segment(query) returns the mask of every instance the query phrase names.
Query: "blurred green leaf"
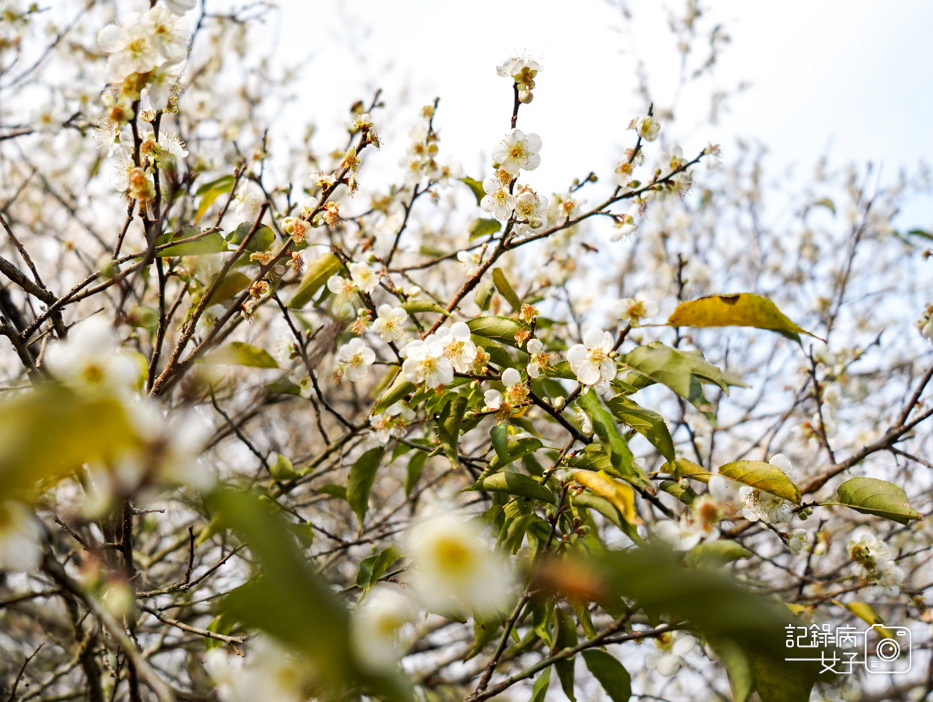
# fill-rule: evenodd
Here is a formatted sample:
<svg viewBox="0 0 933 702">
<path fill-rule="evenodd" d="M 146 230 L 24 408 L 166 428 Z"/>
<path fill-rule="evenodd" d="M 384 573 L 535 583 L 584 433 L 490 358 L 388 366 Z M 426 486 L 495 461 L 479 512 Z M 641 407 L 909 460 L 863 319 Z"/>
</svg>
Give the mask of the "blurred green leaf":
<svg viewBox="0 0 933 702">
<path fill-rule="evenodd" d="M 498 220 L 485 218 L 478 218 L 473 220 L 468 229 L 469 239 L 470 241 L 499 232 L 502 225 Z"/>
<path fill-rule="evenodd" d="M 406 467 L 406 476 L 404 488 L 406 497 L 409 497 L 421 474 L 423 467 L 428 456 L 428 452 L 418 451 L 410 459 Z"/>
<path fill-rule="evenodd" d="M 467 176 L 465 177 L 461 177 L 459 180 L 468 186 L 475 196 L 477 205 L 479 205 L 485 195 L 485 191 L 482 185 L 482 182 Z"/>
<path fill-rule="evenodd" d="M 219 195 L 230 192 L 234 184 L 235 180 L 234 175 L 225 175 L 202 185 L 196 190 L 196 196 L 200 196 L 201 200 L 197 209 L 194 219 L 194 224 L 197 224 L 206 211 Z"/>
<path fill-rule="evenodd" d="M 685 563 L 692 567 L 706 566 L 715 568 L 730 562 L 751 556 L 751 552 L 743 546 L 735 541 L 723 539 L 718 539 L 701 543 L 688 552 L 685 558 Z"/>
<path fill-rule="evenodd" d="M 497 290 L 516 312 L 519 312 L 521 308 L 521 301 L 508 280 L 501 268 L 495 267 L 492 272 L 492 280 Z"/>
<path fill-rule="evenodd" d="M 320 256 L 309 264 L 298 288 L 288 304 L 289 309 L 300 309 L 306 306 L 320 289 L 327 283 L 328 279 L 342 270 L 341 261 L 332 253 L 328 252 Z"/>
<path fill-rule="evenodd" d="M 557 618 L 557 635 L 554 650 L 556 651 L 575 647 L 578 642 L 575 622 L 569 614 L 558 608 L 556 612 Z M 576 702 L 574 691 L 575 663 L 576 656 L 558 661 L 554 664 L 564 695 L 572 702 Z"/>
<path fill-rule="evenodd" d="M 246 251 L 252 253 L 266 251 L 271 247 L 275 240 L 275 234 L 273 230 L 266 225 L 260 225 L 246 247 Z M 232 244 L 239 246 L 246 238 L 254 226 L 255 222 L 243 222 L 234 229 L 227 237 L 227 241 Z"/>
<path fill-rule="evenodd" d="M 236 365 L 259 368 L 279 368 L 278 364 L 272 356 L 266 350 L 254 345 L 238 341 L 233 341 L 205 357 L 204 362 L 208 364 L 229 365 Z"/>
<path fill-rule="evenodd" d="M 587 667 L 613 702 L 625 702 L 631 698 L 631 677 L 622 664 L 611 655 L 603 651 L 592 649 L 583 651 L 582 655 Z"/>
<path fill-rule="evenodd" d="M 183 243 L 168 247 L 156 253 L 156 256 L 162 258 L 180 256 L 195 256 L 227 252 L 229 247 L 220 232 L 212 232 L 194 241 Z M 155 246 L 162 246 L 176 240 L 192 238 L 202 233 L 198 227 L 185 226 L 175 233 L 166 233 L 156 239 Z"/>
<path fill-rule="evenodd" d="M 548 667 L 539 675 L 534 684 L 532 690 L 532 694 L 530 702 L 545 702 L 547 696 L 547 692 L 550 684 L 550 668 Z"/>
<path fill-rule="evenodd" d="M 377 472 L 384 454 L 384 447 L 380 446 L 369 450 L 362 454 L 354 463 L 349 472 L 347 487 L 347 499 L 358 518 L 361 529 L 368 508 L 368 499 Z"/>
</svg>

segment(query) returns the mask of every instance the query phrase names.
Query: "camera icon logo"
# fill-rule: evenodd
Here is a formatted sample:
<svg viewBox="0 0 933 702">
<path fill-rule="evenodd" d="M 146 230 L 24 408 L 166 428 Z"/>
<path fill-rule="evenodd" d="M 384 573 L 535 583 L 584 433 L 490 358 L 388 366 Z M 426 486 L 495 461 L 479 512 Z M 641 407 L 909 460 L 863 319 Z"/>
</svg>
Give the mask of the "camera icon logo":
<svg viewBox="0 0 933 702">
<path fill-rule="evenodd" d="M 875 674 L 901 674 L 909 672 L 912 664 L 911 655 L 911 631 L 905 627 L 887 627 L 883 625 L 876 624 L 865 630 L 865 665 L 868 672 Z M 880 640 L 875 644 L 869 635 L 874 629 Z"/>
</svg>

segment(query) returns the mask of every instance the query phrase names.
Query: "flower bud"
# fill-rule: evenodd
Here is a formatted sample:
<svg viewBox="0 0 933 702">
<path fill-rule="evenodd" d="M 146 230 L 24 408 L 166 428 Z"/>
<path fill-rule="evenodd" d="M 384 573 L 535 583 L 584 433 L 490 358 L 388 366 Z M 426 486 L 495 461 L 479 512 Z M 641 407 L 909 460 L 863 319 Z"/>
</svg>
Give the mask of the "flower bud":
<svg viewBox="0 0 933 702">
<path fill-rule="evenodd" d="M 524 104 L 528 104 L 532 102 L 534 96 L 531 90 L 522 90 L 519 94 L 519 101 Z"/>
</svg>

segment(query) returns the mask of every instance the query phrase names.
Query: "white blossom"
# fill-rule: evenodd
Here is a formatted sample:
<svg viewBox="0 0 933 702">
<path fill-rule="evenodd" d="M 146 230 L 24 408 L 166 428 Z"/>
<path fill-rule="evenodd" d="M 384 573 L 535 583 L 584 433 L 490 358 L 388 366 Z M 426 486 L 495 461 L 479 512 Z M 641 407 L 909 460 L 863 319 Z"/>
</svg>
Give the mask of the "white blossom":
<svg viewBox="0 0 933 702">
<path fill-rule="evenodd" d="M 120 351 L 116 334 L 108 321 L 99 316 L 86 319 L 72 328 L 67 339 L 50 343 L 45 356 L 45 365 L 55 376 L 74 389 L 86 392 L 127 391 L 139 378 L 141 369 L 129 355 Z"/>
<path fill-rule="evenodd" d="M 442 341 L 432 334 L 424 340 L 416 340 L 409 343 L 405 348 L 406 358 L 402 366 L 402 370 L 407 380 L 415 384 L 423 383 L 429 388 L 436 388 L 452 383 L 454 376 L 454 368 L 451 361 L 443 355 L 444 350 Z"/>
<path fill-rule="evenodd" d="M 372 590 L 352 614 L 350 622 L 350 640 L 358 661 L 374 671 L 394 670 L 404 650 L 403 645 L 403 631 L 413 621 L 415 612 L 411 602 L 397 587 L 383 586 L 379 585 Z"/>
<path fill-rule="evenodd" d="M 482 198 L 480 205 L 483 210 L 493 215 L 497 220 L 506 221 L 510 218 L 515 207 L 515 199 L 509 191 L 507 183 L 503 184 L 500 179 L 494 176 L 490 176 L 483 181 L 483 188 L 486 195 Z"/>
<path fill-rule="evenodd" d="M 805 529 L 794 529 L 788 536 L 788 548 L 793 555 L 797 555 L 806 548 L 809 542 L 809 535 Z"/>
<path fill-rule="evenodd" d="M 465 373 L 470 370 L 476 357 L 477 350 L 475 344 L 471 340 L 469 327 L 464 322 L 456 322 L 450 328 L 442 327 L 437 331 L 436 337 L 442 345 L 444 356 L 450 360 L 455 371 Z"/>
<path fill-rule="evenodd" d="M 368 374 L 368 368 L 375 360 L 375 353 L 360 338 L 354 338 L 339 349 L 336 355 L 336 360 L 343 372 L 344 377 L 353 382 L 360 380 Z"/>
<path fill-rule="evenodd" d="M 697 642 L 696 638 L 686 632 L 676 631 L 662 647 L 646 655 L 645 663 L 648 668 L 656 670 L 660 674 L 667 677 L 673 676 L 683 664 L 683 658 L 694 650 Z"/>
<path fill-rule="evenodd" d="M 592 385 L 613 380 L 617 373 L 617 367 L 615 362 L 609 355 L 613 346 L 613 338 L 610 333 L 599 329 L 591 329 L 585 334 L 583 343 L 572 346 L 567 352 L 567 358 L 573 371 L 580 382 L 585 385 Z"/>
<path fill-rule="evenodd" d="M 538 153 L 542 145 L 541 138 L 536 134 L 530 134 L 526 135 L 518 129 L 512 129 L 506 136 L 500 144 L 495 147 L 492 153 L 492 159 L 495 166 L 502 169 L 511 174 L 516 174 L 521 170 L 530 171 L 535 169 L 540 165 L 541 159 Z"/>
<path fill-rule="evenodd" d="M 652 142 L 656 140 L 660 130 L 660 124 L 650 116 L 644 116 L 633 121 L 631 128 L 634 128 L 640 138 L 648 142 Z"/>
<path fill-rule="evenodd" d="M 637 293 L 635 297 L 622 299 L 613 304 L 612 309 L 613 316 L 620 320 L 631 324 L 636 327 L 642 319 L 650 318 L 658 314 L 659 308 L 656 302 L 647 298 L 643 293 Z"/>
<path fill-rule="evenodd" d="M 353 281 L 364 293 L 372 293 L 379 284 L 380 277 L 380 273 L 366 264 L 357 262 L 351 262 L 348 267 Z"/>
<path fill-rule="evenodd" d="M 384 341 L 389 342 L 399 341 L 402 337 L 404 333 L 404 326 L 408 316 L 407 312 L 400 307 L 394 308 L 387 304 L 383 304 L 377 310 L 377 318 L 373 324 L 373 329 Z"/>
<path fill-rule="evenodd" d="M 405 550 L 412 560 L 411 585 L 427 609 L 441 613 L 459 611 L 462 606 L 487 615 L 494 614 L 507 604 L 512 595 L 513 579 L 506 559 L 485 544 L 473 522 L 465 522 L 450 514 L 440 514 L 413 524 L 405 540 Z"/>
</svg>

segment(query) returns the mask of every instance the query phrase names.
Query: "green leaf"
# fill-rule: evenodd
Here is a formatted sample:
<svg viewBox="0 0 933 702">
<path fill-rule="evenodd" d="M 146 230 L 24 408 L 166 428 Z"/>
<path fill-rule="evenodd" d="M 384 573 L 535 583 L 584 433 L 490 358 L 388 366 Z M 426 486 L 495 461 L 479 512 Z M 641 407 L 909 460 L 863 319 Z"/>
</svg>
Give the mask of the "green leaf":
<svg viewBox="0 0 933 702">
<path fill-rule="evenodd" d="M 518 348 L 515 337 L 518 332 L 523 330 L 530 331 L 528 325 L 518 320 L 500 316 L 481 316 L 467 322 L 472 333 L 481 337 L 498 341 L 506 345 Z"/>
<path fill-rule="evenodd" d="M 660 414 L 642 407 L 624 395 L 618 395 L 605 402 L 616 419 L 630 427 L 647 438 L 650 443 L 669 461 L 674 461 L 676 457 L 673 441 L 668 428 Z"/>
<path fill-rule="evenodd" d="M 401 558 L 402 554 L 398 547 L 393 544 L 383 550 L 378 554 L 369 557 L 363 560 L 360 565 L 356 580 L 356 585 L 365 591 L 367 591 L 377 584 L 379 580 L 386 572 L 390 566 Z"/>
<path fill-rule="evenodd" d="M 431 313 L 440 314 L 449 317 L 450 315 L 443 307 L 429 299 L 418 298 L 414 299 L 410 299 L 400 305 L 404 310 L 410 314 L 423 313 Z"/>
<path fill-rule="evenodd" d="M 738 461 L 725 464 L 719 468 L 719 474 L 724 477 L 769 493 L 800 505 L 801 497 L 799 489 L 784 472 L 772 464 L 761 461 Z"/>
<path fill-rule="evenodd" d="M 370 414 L 374 416 L 384 411 L 397 402 L 403 399 L 408 395 L 416 390 L 416 386 L 408 381 L 400 370 L 391 385 L 384 391 L 375 404 Z"/>
<path fill-rule="evenodd" d="M 171 246 L 157 252 L 156 256 L 162 258 L 180 256 L 196 256 L 226 252 L 228 251 L 227 243 L 219 232 L 212 232 L 196 240 Z M 180 239 L 188 239 L 201 234 L 201 230 L 197 227 L 185 226 L 174 234 L 164 234 L 156 239 L 155 246 L 161 246 Z"/>
<path fill-rule="evenodd" d="M 418 451 L 410 459 L 406 467 L 406 476 L 404 488 L 406 497 L 409 497 L 421 474 L 423 467 L 428 456 L 428 452 Z"/>
<path fill-rule="evenodd" d="M 555 503 L 555 498 L 551 491 L 529 476 L 511 471 L 503 471 L 479 480 L 471 487 L 465 489 L 464 491 L 483 491 L 504 493 L 551 503 Z"/>
<path fill-rule="evenodd" d="M 275 233 L 271 228 L 265 225 L 261 225 L 257 230 L 249 242 L 246 247 L 246 251 L 253 253 L 267 250 L 271 247 L 275 240 Z M 254 226 L 254 222 L 244 222 L 237 226 L 235 230 L 228 235 L 227 241 L 238 246 L 245 240 L 247 236 Z"/>
<path fill-rule="evenodd" d="M 908 231 L 908 235 L 917 237 L 925 239 L 933 242 L 933 234 L 921 229 L 913 229 Z"/>
<path fill-rule="evenodd" d="M 538 677 L 533 686 L 530 702 L 545 702 L 548 688 L 550 684 L 550 668 L 546 668 Z"/>
<path fill-rule="evenodd" d="M 497 233 L 501 230 L 501 224 L 497 219 L 477 218 L 470 225 L 468 231 L 470 241 L 479 238 Z"/>
<path fill-rule="evenodd" d="M 733 561 L 748 557 L 753 554 L 743 546 L 732 540 L 718 539 L 717 540 L 704 542 L 698 545 L 688 552 L 685 558 L 685 563 L 691 567 L 707 566 L 712 567 L 718 567 Z"/>
<path fill-rule="evenodd" d="M 490 432 L 491 440 L 498 459 L 503 463 L 507 462 L 509 457 L 508 434 L 508 422 L 500 422 L 493 427 Z"/>
<path fill-rule="evenodd" d="M 272 356 L 266 350 L 254 345 L 238 341 L 234 341 L 205 357 L 204 362 L 208 364 L 229 365 L 236 365 L 259 368 L 279 368 L 278 364 Z"/>
<path fill-rule="evenodd" d="M 834 216 L 836 213 L 836 209 L 834 203 L 830 198 L 826 197 L 816 201 L 812 203 L 812 207 L 818 207 L 816 206 L 824 207 L 832 212 Z"/>
<path fill-rule="evenodd" d="M 476 198 L 477 205 L 479 205 L 486 194 L 481 182 L 468 176 L 462 177 L 459 180 L 467 185 L 471 190 Z"/>
<path fill-rule="evenodd" d="M 658 342 L 653 342 L 649 344 L 637 347 L 623 357 L 623 362 L 628 366 L 647 376 L 650 380 L 664 384 L 677 394 L 686 399 L 691 400 L 702 393 L 699 383 L 693 376 L 691 366 L 687 359 L 678 351 Z"/>
<path fill-rule="evenodd" d="M 506 456 L 503 460 L 498 454 L 492 458 L 489 464 L 480 477 L 483 478 L 494 473 L 509 464 L 529 454 L 533 453 L 542 447 L 543 443 L 539 439 L 529 436 L 519 436 L 521 437 L 508 439 L 506 446 Z"/>
<path fill-rule="evenodd" d="M 569 614 L 558 608 L 556 612 L 557 618 L 557 635 L 555 647 L 555 652 L 561 650 L 575 647 L 578 642 L 575 623 Z M 576 656 L 557 661 L 554 665 L 564 694 L 572 702 L 576 702 L 574 691 L 575 661 Z"/>
<path fill-rule="evenodd" d="M 223 279 L 215 290 L 210 299 L 209 305 L 218 304 L 223 302 L 231 298 L 246 289 L 251 283 L 251 279 L 246 275 L 239 271 L 230 271 Z"/>
<path fill-rule="evenodd" d="M 576 400 L 577 405 L 582 407 L 591 421 L 594 431 L 609 454 L 613 470 L 607 471 L 620 477 L 637 480 L 640 484 L 644 480 L 633 464 L 634 458 L 625 440 L 619 432 L 612 416 L 604 407 L 597 393 L 593 389 L 582 393 Z"/>
<path fill-rule="evenodd" d="M 234 175 L 226 175 L 202 185 L 196 190 L 196 196 L 200 196 L 201 200 L 197 209 L 194 219 L 194 224 L 197 224 L 206 211 L 219 195 L 230 192 L 234 184 L 235 180 Z"/>
<path fill-rule="evenodd" d="M 206 630 L 217 634 L 228 635 L 232 632 L 236 624 L 236 619 L 225 613 L 217 616 L 207 625 Z M 220 640 L 211 638 L 204 638 L 206 652 L 223 645 Z"/>
<path fill-rule="evenodd" d="M 270 473 L 274 480 L 279 481 L 284 481 L 296 479 L 301 475 L 295 470 L 291 461 L 286 457 L 281 454 L 276 454 L 276 460 L 270 466 Z"/>
<path fill-rule="evenodd" d="M 711 642 L 711 646 L 719 657 L 726 670 L 733 696 L 734 702 L 746 702 L 755 690 L 756 682 L 753 668 L 749 659 L 740 647 L 729 641 Z"/>
<path fill-rule="evenodd" d="M 501 268 L 493 268 L 492 275 L 492 280 L 497 290 L 516 312 L 519 312 L 521 308 L 521 301 L 509 282 Z"/>
<path fill-rule="evenodd" d="M 859 512 L 885 518 L 906 525 L 912 519 L 920 519 L 920 514 L 909 505 L 907 496 L 903 489 L 891 483 L 874 478 L 860 477 L 845 481 L 837 489 L 838 504 L 847 506 Z"/>
<path fill-rule="evenodd" d="M 294 295 L 288 304 L 290 309 L 300 309 L 306 306 L 320 289 L 327 283 L 328 279 L 339 272 L 342 268 L 339 259 L 332 253 L 325 253 L 310 263 Z"/>
<path fill-rule="evenodd" d="M 228 594 L 222 601 L 222 609 L 246 625 L 260 629 L 307 657 L 321 682 L 335 690 L 351 685 L 367 689 L 395 700 L 412 700 L 409 684 L 398 673 L 375 673 L 356 662 L 349 639 L 349 614 L 341 599 L 315 569 L 298 545 L 285 521 L 266 503 L 248 492 L 221 489 L 208 497 L 208 504 L 218 515 L 225 526 L 233 529 L 248 546 L 259 566 L 260 575 Z"/>
<path fill-rule="evenodd" d="M 347 487 L 347 499 L 358 518 L 361 529 L 368 506 L 368 498 L 384 453 L 384 447 L 377 447 L 363 453 L 355 462 L 349 472 Z"/>
<path fill-rule="evenodd" d="M 602 446 L 594 443 L 586 446 L 583 450 L 567 459 L 564 464 L 570 468 L 579 468 L 587 470 L 613 472 L 613 467 L 610 458 Z"/>
<path fill-rule="evenodd" d="M 882 638 L 888 638 L 895 639 L 896 635 L 892 630 L 883 626 L 885 623 L 882 617 L 876 613 L 870 605 L 861 601 L 855 601 L 844 603 L 837 600 L 831 600 L 835 604 L 845 608 L 868 624 L 873 627 L 877 627 L 877 633 Z"/>
<path fill-rule="evenodd" d="M 684 327 L 714 327 L 737 326 L 760 328 L 777 332 L 800 343 L 799 334 L 806 334 L 815 338 L 819 338 L 797 325 L 782 313 L 773 302 L 762 296 L 750 293 L 725 294 L 713 295 L 680 304 L 667 321 L 667 326 Z"/>
<path fill-rule="evenodd" d="M 613 702 L 625 702 L 631 698 L 631 677 L 622 664 L 614 657 L 603 651 L 592 649 L 583 651 L 582 655 L 587 667 Z"/>
<path fill-rule="evenodd" d="M 446 404 L 440 415 L 437 430 L 439 441 L 453 468 L 458 468 L 460 464 L 458 459 L 459 437 L 464 414 L 468 403 L 467 397 L 460 395 L 454 395 L 450 402 Z"/>
<path fill-rule="evenodd" d="M 498 620 L 484 621 L 474 618 L 473 628 L 474 630 L 474 644 L 464 660 L 470 660 L 481 652 L 486 646 L 497 638 L 497 634 L 500 628 L 500 623 Z"/>
</svg>

